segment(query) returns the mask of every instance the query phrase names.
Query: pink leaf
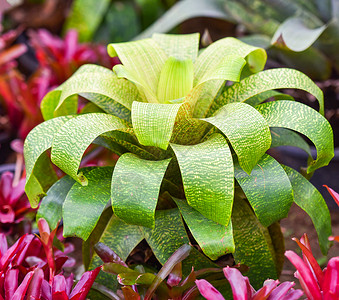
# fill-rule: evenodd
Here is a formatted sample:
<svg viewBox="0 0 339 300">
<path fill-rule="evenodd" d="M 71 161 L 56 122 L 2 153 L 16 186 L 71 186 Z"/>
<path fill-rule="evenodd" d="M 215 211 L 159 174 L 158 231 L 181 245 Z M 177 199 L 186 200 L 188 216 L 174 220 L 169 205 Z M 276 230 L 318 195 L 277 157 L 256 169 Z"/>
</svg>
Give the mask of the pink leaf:
<svg viewBox="0 0 339 300">
<path fill-rule="evenodd" d="M 25 295 L 32 278 L 34 274 L 34 271 L 28 272 L 24 279 L 20 285 L 17 289 L 12 298 L 10 299 L 13 300 L 21 300 L 25 299 Z"/>
<path fill-rule="evenodd" d="M 306 257 L 307 261 L 312 269 L 317 279 L 320 286 L 321 287 L 322 287 L 323 279 L 324 279 L 324 275 L 319 265 L 313 255 L 311 251 L 302 243 L 296 238 L 292 238 L 298 245 L 302 251 L 304 256 Z"/>
<path fill-rule="evenodd" d="M 336 296 L 336 299 L 339 299 L 339 257 L 334 257 L 329 260 L 325 274 L 324 282 L 323 287 L 324 296 L 328 294 L 332 294 Z M 330 297 L 330 295 L 326 296 Z M 325 296 L 324 299 L 326 300 Z"/>
<path fill-rule="evenodd" d="M 285 255 L 295 267 L 298 271 L 299 276 L 301 277 L 304 283 L 308 290 L 304 290 L 305 294 L 311 299 L 317 300 L 321 300 L 322 298 L 318 284 L 315 279 L 310 269 L 298 255 L 292 251 L 287 251 L 286 250 Z"/>
<path fill-rule="evenodd" d="M 74 288 L 70 295 L 70 299 L 72 300 L 77 299 L 82 300 L 86 299 L 86 297 L 97 276 L 101 269 L 101 267 L 97 267 L 97 268 L 91 271 L 88 271 L 83 274 L 81 278 L 77 284 Z"/>
<path fill-rule="evenodd" d="M 18 286 L 18 280 L 19 270 L 17 269 L 11 269 L 6 272 L 5 277 L 4 290 L 5 288 L 5 297 L 6 299 L 10 299 L 13 297 L 14 293 Z"/>
<path fill-rule="evenodd" d="M 224 298 L 218 290 L 212 285 L 207 281 L 204 279 L 199 279 L 201 280 L 196 280 L 195 282 L 202 296 L 203 296 L 208 300 L 225 300 Z"/>
<path fill-rule="evenodd" d="M 229 282 L 231 286 L 234 299 L 235 300 L 247 300 L 248 298 L 248 287 L 246 283 L 245 278 L 241 273 L 240 271 L 235 268 L 231 268 L 227 266 L 223 270 L 225 276 Z"/>
<path fill-rule="evenodd" d="M 326 185 L 322 185 L 327 188 L 328 191 L 331 195 L 339 207 L 339 194 L 336 192 L 331 188 Z"/>
</svg>

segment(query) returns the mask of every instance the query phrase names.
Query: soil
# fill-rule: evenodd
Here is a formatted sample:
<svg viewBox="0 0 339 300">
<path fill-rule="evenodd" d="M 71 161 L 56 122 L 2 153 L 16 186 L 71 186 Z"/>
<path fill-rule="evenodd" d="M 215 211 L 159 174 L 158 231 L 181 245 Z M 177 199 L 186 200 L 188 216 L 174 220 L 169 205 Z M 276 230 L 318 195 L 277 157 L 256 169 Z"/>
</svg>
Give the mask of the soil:
<svg viewBox="0 0 339 300">
<path fill-rule="evenodd" d="M 321 253 L 316 232 L 310 217 L 301 209 L 297 205 L 293 204 L 287 218 L 280 221 L 283 234 L 285 238 L 285 250 L 292 250 L 301 255 L 301 251 L 295 242 L 290 239 L 294 237 L 299 238 L 305 233 L 308 235 L 313 253 L 322 268 L 326 267 L 328 260 L 335 256 L 339 256 L 339 243 L 335 243 L 330 249 L 326 257 Z M 295 288 L 301 288 L 298 281 L 294 276 L 295 268 L 290 262 L 286 260 L 280 277 L 280 281 L 294 281 L 296 284 Z M 332 223 L 332 231 L 334 236 L 339 235 L 339 210 L 330 211 Z"/>
</svg>

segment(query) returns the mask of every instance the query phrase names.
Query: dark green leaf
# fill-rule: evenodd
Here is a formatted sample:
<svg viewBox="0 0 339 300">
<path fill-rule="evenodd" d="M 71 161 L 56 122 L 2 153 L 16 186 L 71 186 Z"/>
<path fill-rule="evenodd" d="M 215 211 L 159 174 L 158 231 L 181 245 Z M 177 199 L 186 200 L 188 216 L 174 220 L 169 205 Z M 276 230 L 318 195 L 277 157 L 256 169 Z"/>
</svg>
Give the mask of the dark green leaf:
<svg viewBox="0 0 339 300">
<path fill-rule="evenodd" d="M 314 225 L 318 235 L 319 243 L 321 250 L 324 255 L 327 254 L 330 244 L 327 238 L 332 234 L 331 223 L 331 219 L 329 211 L 325 201 L 319 191 L 306 179 L 300 174 L 296 171 L 286 166 L 283 166 L 285 171 L 289 177 L 293 188 L 294 196 L 294 202 L 306 212 L 310 217 Z"/>
<path fill-rule="evenodd" d="M 127 153 L 120 157 L 115 167 L 113 174 L 111 192 L 112 190 L 112 204 L 114 212 L 121 219 L 128 223 L 153 228 L 155 220 L 155 210 L 157 203 L 161 184 L 168 165 L 171 159 L 159 161 L 153 161 L 140 159 L 135 154 Z"/>
<path fill-rule="evenodd" d="M 274 102 L 270 102 L 259 105 L 256 107 L 266 120 L 270 127 L 283 127 L 294 130 L 303 134 L 309 138 L 314 144 L 317 150 L 317 159 L 311 162 L 307 170 L 308 173 L 312 172 L 321 167 L 327 165 L 334 155 L 333 134 L 331 126 L 327 120 L 313 109 L 300 103 L 291 101 L 278 101 Z"/>
<path fill-rule="evenodd" d="M 227 225 L 230 219 L 233 199 L 234 179 L 233 162 L 230 150 L 224 137 L 219 134 L 215 134 L 205 142 L 195 145 L 189 145 L 187 146 L 175 144 L 170 144 L 176 155 L 182 176 L 185 193 L 189 206 L 190 205 L 206 217 L 222 225 Z"/>
<path fill-rule="evenodd" d="M 110 198 L 110 190 L 113 167 L 100 167 L 85 173 L 89 181 L 88 186 L 83 186 L 77 183 L 73 185 L 68 193 L 63 205 L 64 236 L 77 236 L 85 240 L 88 238 L 95 227 L 102 213 Z"/>
<path fill-rule="evenodd" d="M 206 255 L 213 260 L 217 259 L 221 256 L 229 253 L 233 253 L 235 248 L 233 238 L 233 233 L 232 222 L 229 222 L 228 226 L 224 226 L 216 223 L 205 217 L 188 205 L 184 200 L 174 199 L 187 225 L 193 236 L 198 243 L 201 248 Z"/>
<path fill-rule="evenodd" d="M 254 211 L 259 221 L 266 227 L 286 217 L 293 201 L 293 193 L 291 184 L 284 170 L 278 162 L 268 155 L 264 154 L 252 171 L 250 175 L 246 174 L 239 166 L 238 164 L 235 164 L 235 177 L 244 192 Z"/>
</svg>

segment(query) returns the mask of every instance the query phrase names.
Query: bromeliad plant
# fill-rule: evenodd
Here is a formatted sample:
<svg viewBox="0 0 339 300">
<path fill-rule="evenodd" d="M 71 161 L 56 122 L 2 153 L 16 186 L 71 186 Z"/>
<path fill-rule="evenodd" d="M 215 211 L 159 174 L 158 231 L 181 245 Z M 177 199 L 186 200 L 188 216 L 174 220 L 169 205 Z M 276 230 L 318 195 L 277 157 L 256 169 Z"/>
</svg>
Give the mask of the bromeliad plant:
<svg viewBox="0 0 339 300">
<path fill-rule="evenodd" d="M 333 156 L 333 136 L 331 127 L 323 116 L 323 93 L 305 74 L 287 68 L 263 71 L 266 60 L 265 50 L 245 44 L 234 38 L 225 38 L 214 43 L 199 53 L 199 34 L 171 35 L 155 34 L 152 39 L 109 45 L 107 50 L 111 56 L 118 56 L 122 64 L 115 66 L 113 71 L 94 65 L 84 65 L 66 82 L 46 95 L 41 104 L 42 113 L 46 121 L 31 131 L 26 140 L 24 150 L 27 172 L 26 192 L 34 208 L 43 197 L 37 217 L 46 218 L 52 228 L 63 218 L 65 236 L 76 235 L 84 239 L 84 258 L 86 267 L 98 265 L 98 257 L 92 257 L 92 247 L 98 240 L 110 246 L 124 261 L 141 240 L 145 239 L 160 263 L 164 264 L 171 254 L 182 245 L 190 241 L 184 222 L 206 257 L 193 248 L 188 259 L 183 262 L 183 271 L 187 276 L 192 265 L 199 269 L 216 265 L 212 261 L 227 253 L 233 253 L 235 260 L 250 267 L 247 275 L 256 289 L 268 278 L 277 278 L 283 260 L 281 231 L 277 222 L 286 216 L 293 201 L 310 215 L 318 232 L 322 251 L 326 252 L 331 231 L 329 211 L 319 192 L 298 172 L 281 165 L 266 152 L 269 148 L 287 144 L 302 148 L 309 153 L 308 146 L 297 132 L 307 136 L 317 148 L 317 159 L 311 159 L 307 169 L 308 174 L 327 164 Z M 120 156 L 115 166 L 79 168 L 82 156 L 88 146 L 93 142 L 109 149 Z M 319 100 L 320 113 L 275 90 L 282 88 L 295 88 L 307 91 Z M 45 153 L 50 147 L 52 162 L 67 174 L 47 190 L 45 163 Z M 86 98 L 93 104 L 93 112 L 76 115 L 76 94 Z M 263 102 L 273 96 L 277 101 Z"/>
</svg>

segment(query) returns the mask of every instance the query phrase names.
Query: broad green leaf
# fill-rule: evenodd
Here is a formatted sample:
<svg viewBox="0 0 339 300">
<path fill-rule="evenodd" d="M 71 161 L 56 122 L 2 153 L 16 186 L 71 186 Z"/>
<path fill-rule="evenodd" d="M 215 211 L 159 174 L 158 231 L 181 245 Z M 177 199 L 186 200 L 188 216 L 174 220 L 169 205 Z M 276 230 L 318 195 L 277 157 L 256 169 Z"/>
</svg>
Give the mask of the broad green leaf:
<svg viewBox="0 0 339 300">
<path fill-rule="evenodd" d="M 168 210 L 160 210 L 156 211 L 156 220 L 154 229 L 143 227 L 139 227 L 156 257 L 161 264 L 165 264 L 171 255 L 182 245 L 189 243 L 189 241 L 183 222 L 178 209 L 172 209 Z M 192 270 L 192 266 L 196 271 L 204 268 L 217 267 L 215 264 L 195 249 L 193 247 L 189 256 L 183 262 L 183 272 L 184 276 L 188 276 Z"/>
<path fill-rule="evenodd" d="M 284 128 L 280 127 L 274 127 L 270 128 L 272 140 L 271 148 L 273 148 L 281 146 L 292 146 L 297 147 L 305 151 L 310 156 L 311 156 L 311 152 L 310 147 L 306 141 L 297 133 L 291 130 Z"/>
<path fill-rule="evenodd" d="M 221 19 L 225 19 L 229 21 L 233 21 L 235 20 L 222 9 L 222 4 L 218 3 L 214 0 L 182 0 L 184 1 L 179 1 L 171 8 L 160 18 L 148 28 L 134 39 L 141 39 L 151 37 L 153 33 L 168 32 L 176 26 L 185 21 L 191 18 L 200 17 L 207 17 Z"/>
<path fill-rule="evenodd" d="M 235 55 L 240 56 L 247 59 L 251 69 L 255 72 L 261 71 L 266 63 L 267 55 L 264 49 L 258 48 L 244 43 L 237 39 L 231 37 L 227 37 L 219 40 L 213 43 L 204 50 L 199 56 L 195 64 L 195 82 L 199 82 L 204 75 L 208 70 L 213 69 L 217 66 L 223 61 L 226 56 L 231 55 Z"/>
<path fill-rule="evenodd" d="M 111 248 L 119 257 L 125 261 L 133 249 L 143 240 L 143 236 L 138 226 L 127 224 L 112 214 L 112 208 L 108 207 L 104 212 L 97 225 L 87 241 L 83 244 L 83 251 L 85 259 L 91 258 L 89 266 L 90 270 L 103 264 L 102 260 L 95 254 L 93 256 L 92 247 L 99 241 Z M 112 276 L 112 274 L 107 274 L 101 271 L 97 277 L 97 281 L 109 288 L 116 290 L 117 286 L 116 276 Z"/>
<path fill-rule="evenodd" d="M 92 113 L 88 114 L 80 115 L 64 124 L 54 137 L 51 155 L 52 162 L 78 182 L 86 186 L 87 180 L 82 174 L 78 174 L 78 169 L 83 155 L 88 146 L 92 143 L 95 138 L 103 133 L 115 130 L 124 129 L 127 127 L 125 122 L 114 116 L 102 113 Z"/>
<path fill-rule="evenodd" d="M 62 94 L 62 84 L 60 86 L 46 94 L 41 103 L 40 107 L 44 120 L 48 120 L 56 117 L 76 114 L 78 106 L 78 99 L 77 95 L 72 95 L 66 99 L 58 106 L 61 94 Z"/>
<path fill-rule="evenodd" d="M 202 81 L 203 78 L 207 76 L 206 74 L 213 74 L 217 70 L 223 71 L 225 63 L 227 67 L 227 61 L 226 57 L 239 56 L 245 59 L 246 57 L 250 69 L 254 72 L 262 70 L 266 62 L 267 56 L 264 49 L 259 48 L 248 45 L 234 38 L 224 38 L 208 46 L 199 56 L 195 64 L 195 85 Z M 195 116 L 202 117 L 206 115 L 217 93 L 222 86 L 225 80 L 239 81 L 239 78 L 223 77 L 219 76 L 218 80 L 212 82 L 208 82 L 199 96 L 200 98 L 195 109 Z M 239 61 L 238 65 L 234 65 L 236 71 L 241 71 L 243 65 L 240 66 L 241 61 Z"/>
<path fill-rule="evenodd" d="M 330 243 L 328 239 L 332 232 L 331 225 L 331 219 L 329 211 L 325 201 L 319 191 L 306 179 L 302 175 L 296 171 L 286 166 L 282 166 L 289 177 L 291 182 L 294 194 L 294 202 L 306 212 L 311 218 L 318 235 L 319 243 L 322 253 L 326 255 L 330 246 Z"/>
<path fill-rule="evenodd" d="M 82 256 L 85 269 L 87 271 L 89 268 L 93 255 L 95 255 L 94 247 L 100 240 L 109 222 L 113 215 L 113 211 L 111 207 L 107 207 L 103 212 L 100 217 L 94 229 L 91 233 L 88 239 L 82 243 Z"/>
<path fill-rule="evenodd" d="M 157 210 L 156 213 L 155 225 L 154 229 L 144 227 L 140 227 L 141 230 L 147 242 L 152 249 L 154 254 L 161 264 L 165 264 L 165 263 L 174 252 L 181 246 L 190 242 L 185 230 L 184 225 L 182 220 L 178 209 L 171 209 L 169 210 Z"/>
<path fill-rule="evenodd" d="M 83 186 L 78 183 L 76 183 L 72 186 L 67 195 L 63 205 L 63 219 L 64 223 L 63 232 L 63 236 L 77 236 L 86 241 L 97 224 L 99 218 L 110 199 L 110 190 L 113 167 L 101 167 L 100 168 L 96 168 L 85 173 L 88 180 L 88 186 Z"/>
<path fill-rule="evenodd" d="M 270 127 L 283 127 L 294 130 L 303 134 L 309 138 L 314 144 L 317 150 L 317 159 L 311 162 L 307 170 L 308 173 L 312 172 L 321 167 L 327 165 L 334 155 L 333 132 L 329 122 L 321 115 L 311 108 L 298 102 L 288 101 L 278 101 L 274 102 L 263 103 L 255 108 L 261 113 L 268 123 Z"/>
<path fill-rule="evenodd" d="M 58 181 L 48 190 L 47 194 L 43 199 L 40 205 L 39 209 L 37 213 L 36 219 L 44 218 L 49 224 L 50 228 L 54 229 L 62 218 L 62 207 L 67 194 L 75 182 L 75 181 L 67 175 Z"/>
<path fill-rule="evenodd" d="M 42 188 L 45 193 L 58 179 L 58 177 L 52 165 L 48 151 L 45 151 L 45 152 L 41 154 L 36 162 L 33 170 L 33 174 L 39 182 Z"/>
<path fill-rule="evenodd" d="M 178 112 L 182 104 L 167 104 L 145 103 L 138 102 L 134 101 L 132 105 L 132 122 L 134 131 L 137 137 L 140 144 L 147 146 L 155 146 L 166 150 L 172 135 L 173 129 Z"/>
<path fill-rule="evenodd" d="M 162 48 L 152 39 L 146 39 L 144 40 L 122 43 L 109 44 L 107 48 L 109 55 L 113 57 L 118 56 L 123 65 L 118 65 L 113 69 L 118 72 L 118 77 L 122 76 L 137 84 L 138 88 L 144 93 L 148 102 L 157 102 L 156 98 L 158 82 L 161 70 L 167 58 L 167 56 Z"/>
<path fill-rule="evenodd" d="M 303 51 L 310 47 L 319 37 L 324 31 L 328 26 L 324 25 L 314 29 L 308 28 L 300 18 L 296 17 L 292 17 L 285 20 L 279 27 L 272 38 L 271 44 L 279 43 L 283 43 L 287 47 L 292 50 L 298 52 Z"/>
<path fill-rule="evenodd" d="M 46 95 L 42 101 L 41 106 L 42 113 L 45 119 L 49 119 L 54 117 L 54 111 L 58 109 L 66 100 L 77 94 L 88 93 L 93 93 L 102 95 L 107 98 L 102 99 L 96 99 L 96 104 L 105 110 L 110 105 L 103 102 L 111 98 L 111 103 L 117 102 L 129 109 L 131 108 L 132 101 L 142 101 L 139 95 L 137 88 L 131 83 L 123 79 L 119 79 L 111 70 L 97 65 L 88 64 L 81 67 L 66 81 L 59 87 Z"/>
<path fill-rule="evenodd" d="M 222 59 L 219 64 L 215 65 L 215 68 L 208 68 L 204 74 L 200 77 L 199 81 L 196 82 L 196 86 L 202 84 L 211 80 L 220 80 L 239 81 L 242 69 L 246 63 L 245 59 L 238 55 L 234 55 L 225 55 Z"/>
<path fill-rule="evenodd" d="M 131 113 L 130 109 L 114 100 L 112 98 L 96 93 L 80 93 L 79 95 L 85 98 L 90 101 L 91 104 L 95 105 L 101 109 L 105 112 L 109 114 L 111 114 L 130 123 L 131 121 Z"/>
<path fill-rule="evenodd" d="M 126 153 L 119 158 L 114 170 L 112 179 L 111 192 L 112 206 L 115 214 L 121 219 L 128 223 L 153 228 L 155 223 L 155 210 L 157 205 L 159 194 L 161 184 L 168 165 L 171 159 L 156 161 L 144 160 L 131 153 Z"/>
<path fill-rule="evenodd" d="M 202 250 L 210 259 L 215 260 L 221 256 L 229 253 L 233 253 L 235 248 L 233 237 L 233 233 L 232 222 L 229 222 L 228 226 L 221 225 L 214 222 L 200 214 L 200 213 L 188 205 L 186 201 L 174 199 L 187 225 L 193 236 L 198 243 Z"/>
<path fill-rule="evenodd" d="M 75 0 L 72 5 L 71 12 L 67 18 L 64 25 L 63 31 L 66 31 L 70 29 L 76 29 L 79 34 L 79 40 L 82 42 L 88 42 L 92 41 L 93 36 L 95 32 L 99 26 L 108 7 L 110 2 L 109 0 L 100 1 L 92 0 Z"/>
<path fill-rule="evenodd" d="M 222 106 L 228 103 L 235 102 L 245 102 L 252 97 L 273 89 L 284 89 L 288 88 L 299 89 L 306 91 L 315 96 L 319 102 L 320 112 L 322 115 L 324 112 L 324 105 L 323 94 L 319 87 L 308 77 L 302 73 L 296 70 L 282 68 L 278 68 L 257 73 L 245 78 L 238 83 L 236 83 L 231 86 L 218 98 L 214 102 L 209 113 L 210 115 Z"/>
<path fill-rule="evenodd" d="M 44 197 L 43 190 L 38 191 L 35 185 L 37 181 L 36 177 L 31 179 L 31 176 L 34 171 L 34 168 L 40 168 L 37 165 L 37 161 L 42 154 L 51 147 L 53 139 L 55 134 L 60 128 L 63 124 L 72 118 L 72 116 L 66 116 L 53 119 L 49 121 L 44 122 L 35 127 L 28 135 L 25 141 L 24 146 L 24 152 L 26 171 L 26 183 L 25 190 L 29 198 L 32 207 L 36 208 L 42 196 Z"/>
<path fill-rule="evenodd" d="M 256 215 L 261 224 L 266 227 L 286 217 L 287 217 L 290 207 L 293 202 L 293 194 L 291 184 L 284 170 L 278 162 L 270 156 L 266 154 L 264 154 L 252 171 L 250 175 L 246 174 L 236 162 L 235 167 L 235 177 L 244 192 Z"/>
<path fill-rule="evenodd" d="M 252 170 L 264 153 L 270 148 L 271 142 L 271 136 L 268 125 L 266 121 L 255 108 L 245 103 L 229 103 L 218 110 L 214 116 L 209 118 L 203 119 L 204 120 L 215 126 L 226 135 L 238 157 L 239 163 L 242 168 L 246 173 L 250 174 Z"/>
<path fill-rule="evenodd" d="M 275 100 L 292 100 L 293 102 L 294 98 L 292 96 L 278 92 L 274 90 L 269 90 L 267 91 L 262 93 L 254 96 L 247 100 L 246 99 L 246 103 L 254 107 L 259 104 L 272 97 L 274 97 Z"/>
<path fill-rule="evenodd" d="M 215 134 L 204 142 L 199 144 L 186 146 L 175 144 L 170 144 L 176 156 L 182 177 L 186 197 L 188 204 L 194 208 L 206 217 L 222 225 L 227 225 L 230 220 L 233 200 L 234 186 L 234 177 L 233 162 L 230 150 L 224 137 L 219 134 Z"/>
<path fill-rule="evenodd" d="M 168 34 L 164 34 L 154 33 L 151 38 L 156 41 L 165 52 L 167 56 L 171 56 L 182 60 L 191 59 L 193 63 L 198 56 L 199 42 L 199 37 L 200 37 L 199 33 L 187 34 L 176 35 Z"/>
<path fill-rule="evenodd" d="M 252 286 L 256 289 L 262 287 L 263 283 L 267 278 L 274 279 L 278 278 L 275 255 L 271 239 L 267 228 L 261 225 L 255 216 L 253 212 L 245 200 L 237 199 L 234 202 L 234 206 L 232 215 L 233 233 L 236 247 L 235 252 L 233 255 L 236 262 L 250 267 L 249 272 L 244 275 L 248 276 Z"/>
<path fill-rule="evenodd" d="M 151 151 L 155 149 L 147 149 L 138 143 L 137 139 L 134 136 L 127 132 L 119 131 L 112 132 L 108 132 L 103 134 L 93 142 L 97 144 L 105 147 L 116 153 L 120 156 L 125 152 L 129 152 L 135 154 L 143 159 L 151 160 L 155 160 L 159 159 L 160 155 L 156 155 L 161 151 Z M 117 145 L 123 147 L 124 151 L 120 153 L 117 152 Z"/>
<path fill-rule="evenodd" d="M 169 57 L 166 61 L 161 71 L 158 84 L 157 91 L 157 99 L 159 103 L 181 103 L 184 99 L 187 94 L 192 90 L 193 86 L 193 80 L 194 74 L 193 67 L 193 63 L 191 59 L 181 60 L 183 59 L 177 59 L 173 57 Z"/>
</svg>

